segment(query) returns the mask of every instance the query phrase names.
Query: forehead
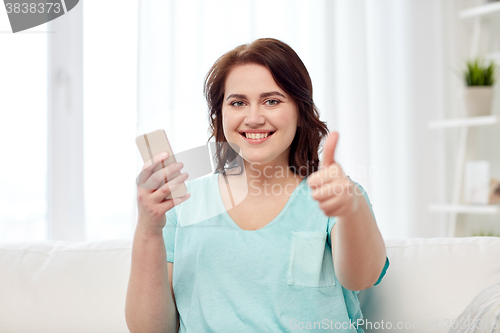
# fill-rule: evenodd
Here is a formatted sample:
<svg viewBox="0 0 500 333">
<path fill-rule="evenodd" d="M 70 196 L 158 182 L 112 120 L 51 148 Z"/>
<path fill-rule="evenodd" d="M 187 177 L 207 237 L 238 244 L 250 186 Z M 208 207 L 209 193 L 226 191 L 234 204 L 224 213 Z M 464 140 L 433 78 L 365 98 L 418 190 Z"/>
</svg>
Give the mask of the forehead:
<svg viewBox="0 0 500 333">
<path fill-rule="evenodd" d="M 269 69 L 261 65 L 255 64 L 246 64 L 242 65 L 237 65 L 231 69 L 226 79 L 225 86 L 225 94 L 238 93 L 246 93 L 250 94 L 252 92 L 260 93 L 260 92 L 273 90 L 278 91 L 284 94 L 283 90 L 275 82 Z"/>
</svg>

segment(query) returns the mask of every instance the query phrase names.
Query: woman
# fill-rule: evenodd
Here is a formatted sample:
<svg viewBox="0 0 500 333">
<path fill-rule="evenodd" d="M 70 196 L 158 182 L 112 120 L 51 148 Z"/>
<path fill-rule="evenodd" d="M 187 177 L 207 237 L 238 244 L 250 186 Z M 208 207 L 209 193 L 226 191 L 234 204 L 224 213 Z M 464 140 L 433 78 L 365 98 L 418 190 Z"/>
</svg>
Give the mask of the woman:
<svg viewBox="0 0 500 333">
<path fill-rule="evenodd" d="M 286 43 L 270 38 L 264 38 L 238 47 L 219 58 L 207 75 L 204 89 L 209 108 L 209 119 L 213 136 L 217 144 L 217 169 L 214 174 L 186 182 L 189 194 L 172 200 L 163 200 L 172 186 L 184 181 L 188 175 L 183 174 L 154 191 L 145 188 L 159 188 L 164 170 L 154 171 L 159 162 L 144 166 L 140 183 L 154 186 L 138 186 L 139 219 L 133 243 L 132 266 L 127 297 L 126 318 L 131 332 L 249 332 L 333 331 L 338 332 L 364 332 L 357 321 L 362 318 L 356 293 L 380 282 L 389 264 L 383 240 L 377 226 L 367 193 L 346 175 L 334 158 L 338 135 L 335 131 L 327 137 L 321 163 L 316 152 L 329 130 L 320 120 L 312 98 L 312 85 L 308 72 L 299 57 Z M 180 165 L 165 168 L 169 176 L 181 169 Z"/>
</svg>

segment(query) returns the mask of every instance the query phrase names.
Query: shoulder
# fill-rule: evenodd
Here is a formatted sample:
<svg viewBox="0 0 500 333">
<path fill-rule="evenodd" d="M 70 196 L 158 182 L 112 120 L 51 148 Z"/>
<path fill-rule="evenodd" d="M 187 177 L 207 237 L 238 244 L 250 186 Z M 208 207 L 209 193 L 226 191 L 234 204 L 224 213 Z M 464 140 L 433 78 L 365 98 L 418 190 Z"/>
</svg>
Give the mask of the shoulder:
<svg viewBox="0 0 500 333">
<path fill-rule="evenodd" d="M 298 195 L 299 196 L 301 197 L 301 200 L 305 200 L 308 202 L 316 202 L 312 196 L 311 197 L 311 193 L 312 189 L 308 186 L 307 182 L 307 178 L 309 177 L 305 177 L 299 185 L 297 189 Z"/>
</svg>

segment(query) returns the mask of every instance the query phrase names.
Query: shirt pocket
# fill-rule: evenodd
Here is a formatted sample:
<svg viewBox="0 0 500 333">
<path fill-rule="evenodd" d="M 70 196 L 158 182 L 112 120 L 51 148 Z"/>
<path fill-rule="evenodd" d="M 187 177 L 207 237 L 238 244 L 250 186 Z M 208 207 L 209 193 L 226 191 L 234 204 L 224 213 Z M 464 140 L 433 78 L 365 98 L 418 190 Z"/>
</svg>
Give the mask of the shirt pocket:
<svg viewBox="0 0 500 333">
<path fill-rule="evenodd" d="M 288 272 L 288 285 L 293 286 L 320 287 L 328 287 L 335 286 L 335 280 L 331 250 L 326 240 L 327 232 L 319 231 L 294 231 L 293 234 L 290 265 Z"/>
</svg>

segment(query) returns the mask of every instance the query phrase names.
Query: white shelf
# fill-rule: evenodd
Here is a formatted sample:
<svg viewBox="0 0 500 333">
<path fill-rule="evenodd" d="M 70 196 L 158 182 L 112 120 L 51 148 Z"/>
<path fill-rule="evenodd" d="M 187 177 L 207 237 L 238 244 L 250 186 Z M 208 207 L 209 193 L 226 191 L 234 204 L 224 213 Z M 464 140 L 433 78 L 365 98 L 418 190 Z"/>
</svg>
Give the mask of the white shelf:
<svg viewBox="0 0 500 333">
<path fill-rule="evenodd" d="M 500 205 L 458 205 L 438 204 L 434 204 L 429 206 L 429 211 L 446 212 L 456 213 L 485 214 L 500 214 Z"/>
<path fill-rule="evenodd" d="M 464 10 L 460 11 L 459 16 L 459 17 L 463 19 L 483 16 L 495 14 L 500 14 L 500 2 L 494 2 L 492 3 L 485 4 L 483 5 L 477 6 Z"/>
<path fill-rule="evenodd" d="M 500 117 L 491 115 L 493 116 L 468 117 L 464 118 L 447 119 L 432 121 L 428 124 L 429 128 L 447 128 L 460 127 L 477 126 L 492 125 L 500 123 Z"/>
</svg>

